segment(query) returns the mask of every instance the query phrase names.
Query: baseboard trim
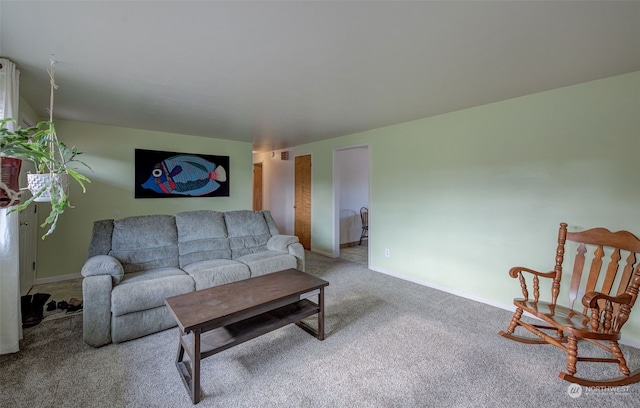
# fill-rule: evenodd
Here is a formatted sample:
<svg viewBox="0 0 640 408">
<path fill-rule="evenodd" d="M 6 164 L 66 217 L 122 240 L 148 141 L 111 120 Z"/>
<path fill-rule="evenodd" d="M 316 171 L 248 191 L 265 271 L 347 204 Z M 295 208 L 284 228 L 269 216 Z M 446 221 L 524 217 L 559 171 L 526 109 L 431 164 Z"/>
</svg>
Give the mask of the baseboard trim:
<svg viewBox="0 0 640 408">
<path fill-rule="evenodd" d="M 475 294 L 461 291 L 413 277 L 378 268 L 369 266 L 372 270 L 391 276 L 418 284 L 448 293 L 471 300 L 513 312 L 515 311 L 515 306 L 480 297 Z"/>
<path fill-rule="evenodd" d="M 382 269 L 370 266 L 369 269 L 404 280 L 428 287 L 471 300 L 513 312 L 515 311 L 515 306 L 511 304 L 506 304 L 489 299 L 483 298 L 471 293 L 461 291 L 412 277 Z M 628 339 L 623 336 L 618 343 L 640 349 L 640 340 L 636 339 Z M 537 317 L 528 315 L 531 317 L 538 319 Z"/>
<path fill-rule="evenodd" d="M 37 278 L 35 281 L 34 285 L 38 285 L 58 282 L 62 281 L 71 280 L 82 278 L 82 276 L 79 272 L 75 274 L 70 274 L 44 278 Z"/>
<path fill-rule="evenodd" d="M 317 250 L 315 249 L 311 249 L 310 252 L 311 252 L 331 258 L 335 258 L 335 256 L 331 253 L 326 252 Z"/>
<path fill-rule="evenodd" d="M 351 242 L 345 243 L 340 244 L 340 249 L 342 249 L 351 247 L 360 246 L 360 241 L 355 241 Z M 363 238 L 362 240 L 363 242 L 366 241 L 368 242 L 368 238 Z"/>
</svg>

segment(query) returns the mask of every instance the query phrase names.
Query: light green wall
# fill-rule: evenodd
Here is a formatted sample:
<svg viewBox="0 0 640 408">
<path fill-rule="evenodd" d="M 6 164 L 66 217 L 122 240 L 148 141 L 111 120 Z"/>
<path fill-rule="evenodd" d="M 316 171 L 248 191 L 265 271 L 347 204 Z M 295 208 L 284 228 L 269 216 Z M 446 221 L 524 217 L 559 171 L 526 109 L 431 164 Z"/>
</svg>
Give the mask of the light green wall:
<svg viewBox="0 0 640 408">
<path fill-rule="evenodd" d="M 567 221 L 573 230 L 598 226 L 629 230 L 640 235 L 640 175 L 637 158 L 640 148 L 640 71 L 411 122 L 296 147 L 293 154 L 312 154 L 312 249 L 324 253 L 333 253 L 334 227 L 332 169 L 333 149 L 367 143 L 371 156 L 370 224 L 371 268 L 456 292 L 499 305 L 509 305 L 513 297 L 520 295 L 518 283 L 506 276 L 510 266 L 521 265 L 548 271 L 553 265 L 558 222 Z M 169 213 L 202 208 L 222 210 L 251 208 L 251 144 L 63 121 L 57 121 L 59 138 L 86 151 L 85 158 L 95 170 L 87 195 L 72 189 L 72 203 L 77 207 L 64 214 L 57 231 L 38 246 L 38 278 L 78 273 L 86 254 L 93 220 L 141 214 Z M 231 156 L 231 198 L 133 199 L 133 153 L 135 148 L 207 153 Z M 625 338 L 640 344 L 640 314 L 633 315 L 625 328 Z M 391 250 L 390 258 L 384 258 L 385 247 Z"/>
<path fill-rule="evenodd" d="M 18 126 L 24 127 L 21 122 L 22 120 L 27 118 L 32 121 L 31 125 L 34 125 L 42 119 L 38 116 L 29 104 L 24 98 L 20 97 L 19 100 L 19 114 L 20 116 Z"/>
<path fill-rule="evenodd" d="M 312 153 L 312 249 L 326 253 L 332 253 L 334 242 L 332 163 L 333 149 L 363 143 L 369 144 L 371 159 L 370 226 L 371 268 L 463 294 L 498 305 L 510 305 L 512 298 L 521 295 L 517 281 L 507 276 L 510 266 L 521 265 L 541 270 L 553 268 L 558 224 L 566 221 L 572 230 L 603 226 L 613 230 L 626 229 L 640 235 L 640 174 L 638 158 L 640 151 L 640 72 L 627 74 L 374 130 L 297 147 L 295 155 Z M 625 328 L 625 336 L 640 343 L 640 313 L 635 313 Z M 384 257 L 384 248 L 390 249 L 391 257 Z"/>
<path fill-rule="evenodd" d="M 252 145 L 248 143 L 106 126 L 69 121 L 56 120 L 56 129 L 59 139 L 69 145 L 76 145 L 84 154 L 80 157 L 92 167 L 93 172 L 81 171 L 89 176 L 92 182 L 87 186 L 87 193 L 83 194 L 78 186 L 72 185 L 70 192 L 71 203 L 76 207 L 65 212 L 61 217 L 57 230 L 38 245 L 37 272 L 38 279 L 79 273 L 86 256 L 93 222 L 97 220 L 148 214 L 173 214 L 183 211 L 205 209 L 223 211 L 241 209 L 251 209 L 252 199 Z M 230 197 L 141 199 L 134 199 L 134 148 L 230 156 L 230 168 L 228 173 L 230 182 Z M 50 209 L 49 204 L 38 204 L 41 223 Z M 41 235 L 47 230 L 40 229 Z"/>
</svg>

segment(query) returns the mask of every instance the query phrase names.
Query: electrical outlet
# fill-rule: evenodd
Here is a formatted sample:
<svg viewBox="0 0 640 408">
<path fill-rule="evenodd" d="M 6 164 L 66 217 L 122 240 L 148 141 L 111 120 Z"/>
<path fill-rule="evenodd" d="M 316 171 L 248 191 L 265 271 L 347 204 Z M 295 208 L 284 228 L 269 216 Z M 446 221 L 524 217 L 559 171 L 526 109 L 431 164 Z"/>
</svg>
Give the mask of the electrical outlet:
<svg viewBox="0 0 640 408">
<path fill-rule="evenodd" d="M 385 249 L 385 257 L 390 257 L 390 251 L 389 249 Z"/>
</svg>

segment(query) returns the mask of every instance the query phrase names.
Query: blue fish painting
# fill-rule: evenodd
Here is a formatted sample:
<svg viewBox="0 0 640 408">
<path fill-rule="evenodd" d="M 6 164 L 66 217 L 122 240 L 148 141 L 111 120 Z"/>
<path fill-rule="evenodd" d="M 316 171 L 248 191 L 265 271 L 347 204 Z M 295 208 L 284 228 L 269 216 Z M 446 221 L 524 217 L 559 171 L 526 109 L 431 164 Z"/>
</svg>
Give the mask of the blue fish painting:
<svg viewBox="0 0 640 408">
<path fill-rule="evenodd" d="M 192 196 L 201 196 L 209 194 L 217 190 L 227 179 L 226 170 L 222 167 L 195 155 L 177 155 L 165 159 L 154 165 L 150 176 L 141 186 L 146 189 L 162 194 L 174 194 Z"/>
</svg>

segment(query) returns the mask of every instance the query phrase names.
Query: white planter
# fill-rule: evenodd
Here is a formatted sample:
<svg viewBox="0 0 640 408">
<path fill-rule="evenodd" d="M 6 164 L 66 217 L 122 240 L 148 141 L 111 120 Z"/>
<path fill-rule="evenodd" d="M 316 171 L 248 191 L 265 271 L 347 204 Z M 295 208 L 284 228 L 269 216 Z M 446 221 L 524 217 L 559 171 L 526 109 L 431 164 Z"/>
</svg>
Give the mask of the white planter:
<svg viewBox="0 0 640 408">
<path fill-rule="evenodd" d="M 45 174 L 27 174 L 28 188 L 34 196 L 45 187 L 45 189 L 39 197 L 34 200 L 36 202 L 51 202 L 51 184 L 56 183 L 57 185 L 56 190 L 63 191 L 66 193 L 68 190 L 68 173 L 53 175 L 53 180 L 51 174 L 47 173 Z"/>
</svg>

